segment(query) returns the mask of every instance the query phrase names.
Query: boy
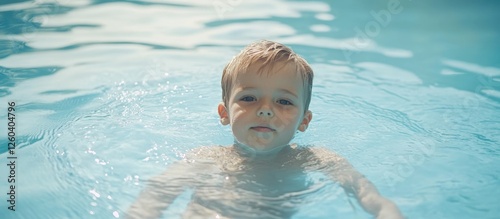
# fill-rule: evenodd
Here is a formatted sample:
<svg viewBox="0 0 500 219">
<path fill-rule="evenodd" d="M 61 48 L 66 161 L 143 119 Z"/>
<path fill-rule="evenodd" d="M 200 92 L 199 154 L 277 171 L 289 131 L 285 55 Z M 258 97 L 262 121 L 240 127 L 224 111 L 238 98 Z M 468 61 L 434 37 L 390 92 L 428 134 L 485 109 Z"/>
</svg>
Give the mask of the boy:
<svg viewBox="0 0 500 219">
<path fill-rule="evenodd" d="M 221 83 L 223 100 L 217 107 L 222 125 L 230 125 L 234 136 L 234 144 L 229 147 L 204 147 L 193 150 L 184 160 L 171 165 L 168 172 L 150 180 L 150 184 L 141 194 L 137 202 L 131 206 L 127 215 L 131 218 L 158 218 L 174 199 L 188 187 L 193 188 L 192 199 L 183 215 L 184 218 L 290 218 L 297 210 L 298 203 L 304 202 L 304 195 L 311 191 L 305 176 L 308 172 L 322 172 L 332 180 L 336 181 L 348 192 L 354 194 L 358 201 L 365 210 L 378 218 L 403 218 L 397 206 L 380 195 L 374 186 L 342 157 L 324 148 L 300 147 L 290 143 L 296 132 L 306 130 L 313 115 L 308 109 L 311 97 L 313 72 L 308 63 L 289 48 L 279 43 L 264 40 L 249 45 L 236 56 L 231 61 L 224 69 Z"/>
</svg>

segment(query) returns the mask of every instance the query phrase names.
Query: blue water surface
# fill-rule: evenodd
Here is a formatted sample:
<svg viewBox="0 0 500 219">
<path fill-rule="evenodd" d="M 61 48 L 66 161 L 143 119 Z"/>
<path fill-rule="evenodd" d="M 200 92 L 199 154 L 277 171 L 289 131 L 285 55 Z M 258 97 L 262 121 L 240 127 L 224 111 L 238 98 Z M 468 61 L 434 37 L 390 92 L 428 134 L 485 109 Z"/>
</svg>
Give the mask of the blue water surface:
<svg viewBox="0 0 500 219">
<path fill-rule="evenodd" d="M 376 185 L 382 194 L 395 202 L 408 218 L 500 218 L 500 54 L 499 3 L 495 1 L 442 1 L 378 0 L 300 1 L 266 0 L 247 1 L 143 0 L 110 1 L 102 0 L 4 0 L 0 5 L 0 131 L 0 212 L 0 218 L 121 218 L 151 177 L 165 171 L 170 164 L 182 158 L 188 150 L 204 145 L 228 145 L 233 142 L 230 129 L 219 124 L 216 108 L 221 99 L 220 80 L 223 67 L 244 46 L 261 38 L 285 43 L 310 62 L 315 72 L 312 102 L 313 119 L 309 129 L 294 139 L 297 143 L 324 146 L 339 153 Z M 311 193 L 308 204 L 301 206 L 293 218 L 371 218 L 335 184 L 325 184 L 323 188 Z M 9 173 L 8 164 L 7 111 L 9 102 L 16 103 L 16 212 L 8 211 Z M 164 218 L 179 218 L 189 198 L 189 190 L 165 213 Z M 310 175 L 312 180 L 320 180 L 321 176 Z"/>
</svg>

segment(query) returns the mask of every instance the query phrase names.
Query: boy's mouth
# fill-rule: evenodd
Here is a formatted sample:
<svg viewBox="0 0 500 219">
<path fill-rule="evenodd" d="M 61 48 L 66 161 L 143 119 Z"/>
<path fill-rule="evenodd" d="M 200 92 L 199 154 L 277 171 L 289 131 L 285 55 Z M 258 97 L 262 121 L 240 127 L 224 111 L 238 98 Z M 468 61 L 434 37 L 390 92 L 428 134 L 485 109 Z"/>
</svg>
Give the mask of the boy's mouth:
<svg viewBox="0 0 500 219">
<path fill-rule="evenodd" d="M 249 128 L 251 129 L 258 132 L 271 132 L 276 131 L 276 130 L 266 126 L 256 126 Z"/>
</svg>

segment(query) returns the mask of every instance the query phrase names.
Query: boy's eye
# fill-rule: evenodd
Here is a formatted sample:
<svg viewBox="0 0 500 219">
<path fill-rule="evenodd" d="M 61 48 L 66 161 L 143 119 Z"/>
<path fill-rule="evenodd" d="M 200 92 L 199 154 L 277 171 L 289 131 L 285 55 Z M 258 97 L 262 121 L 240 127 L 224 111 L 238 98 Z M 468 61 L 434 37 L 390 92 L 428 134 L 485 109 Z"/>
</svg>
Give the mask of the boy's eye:
<svg viewBox="0 0 500 219">
<path fill-rule="evenodd" d="M 251 96 L 247 96 L 243 97 L 240 99 L 241 101 L 250 102 L 255 100 L 255 98 Z"/>
<path fill-rule="evenodd" d="M 278 103 L 284 105 L 294 105 L 289 101 L 284 99 L 280 99 L 279 101 L 278 99 Z"/>
</svg>

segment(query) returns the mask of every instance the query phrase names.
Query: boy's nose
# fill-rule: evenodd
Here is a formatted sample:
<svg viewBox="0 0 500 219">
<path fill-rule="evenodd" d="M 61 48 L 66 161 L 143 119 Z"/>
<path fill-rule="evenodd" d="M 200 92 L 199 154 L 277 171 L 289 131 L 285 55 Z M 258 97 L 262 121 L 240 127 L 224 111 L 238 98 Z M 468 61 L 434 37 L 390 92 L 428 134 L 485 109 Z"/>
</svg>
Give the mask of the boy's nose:
<svg viewBox="0 0 500 219">
<path fill-rule="evenodd" d="M 272 111 L 268 108 L 262 108 L 257 111 L 257 116 L 262 117 L 272 117 L 274 115 Z"/>
</svg>

